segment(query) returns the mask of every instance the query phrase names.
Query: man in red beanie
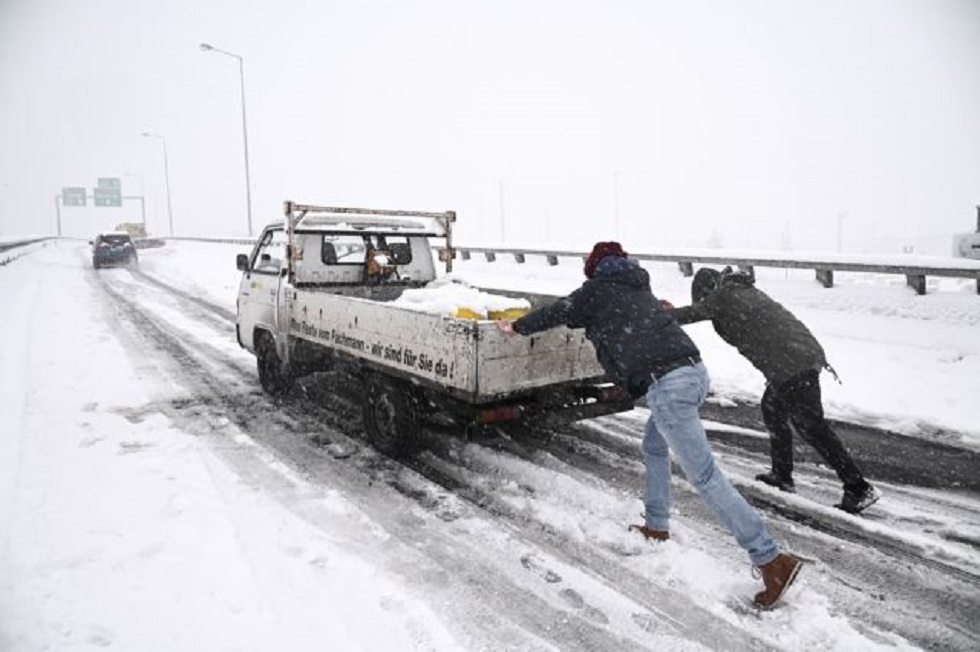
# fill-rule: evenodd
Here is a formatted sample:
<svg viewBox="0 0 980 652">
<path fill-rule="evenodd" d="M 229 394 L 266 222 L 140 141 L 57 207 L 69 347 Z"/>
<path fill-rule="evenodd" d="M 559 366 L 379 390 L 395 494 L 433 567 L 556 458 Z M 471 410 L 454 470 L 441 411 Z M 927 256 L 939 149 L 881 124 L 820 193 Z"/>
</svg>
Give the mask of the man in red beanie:
<svg viewBox="0 0 980 652">
<path fill-rule="evenodd" d="M 505 333 L 526 335 L 556 327 L 583 328 L 607 376 L 635 397 L 645 395 L 650 412 L 642 447 L 646 467 L 644 524 L 629 527 L 652 541 L 669 540 L 670 488 L 670 451 L 706 504 L 734 536 L 761 572 L 765 588 L 755 596 L 755 605 L 769 609 L 777 603 L 802 569 L 801 559 L 781 551 L 767 531 L 760 516 L 734 488 L 715 463 L 698 411 L 708 392 L 709 378 L 696 346 L 652 292 L 648 273 L 615 242 L 598 242 L 585 262 L 584 270 L 587 280 L 574 292 L 515 321 L 498 320 L 498 328 Z"/>
<path fill-rule="evenodd" d="M 608 256 L 614 256 L 624 258 L 628 257 L 619 242 L 609 241 L 611 242 L 599 242 L 595 244 L 591 253 L 585 261 L 584 268 L 585 276 L 589 279 L 594 278 L 596 268 L 601 260 Z"/>
</svg>

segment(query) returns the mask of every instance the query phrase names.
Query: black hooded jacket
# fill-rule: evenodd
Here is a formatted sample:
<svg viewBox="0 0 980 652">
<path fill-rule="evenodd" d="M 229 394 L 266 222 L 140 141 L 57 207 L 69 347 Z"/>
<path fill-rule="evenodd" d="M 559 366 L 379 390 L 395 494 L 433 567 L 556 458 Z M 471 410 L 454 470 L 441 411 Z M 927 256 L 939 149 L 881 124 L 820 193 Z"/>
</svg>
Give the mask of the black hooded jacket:
<svg viewBox="0 0 980 652">
<path fill-rule="evenodd" d="M 598 359 L 610 380 L 627 389 L 633 397 L 641 395 L 649 384 L 651 372 L 663 364 L 700 354 L 697 347 L 668 312 L 664 311 L 651 290 L 649 275 L 635 260 L 611 256 L 603 259 L 596 268 L 595 276 L 569 295 L 533 312 L 514 322 L 514 330 L 524 336 L 562 325 L 572 328 L 584 328 L 586 336 L 593 345 Z"/>
<path fill-rule="evenodd" d="M 698 272 L 692 284 L 693 305 L 674 309 L 674 316 L 681 325 L 710 319 L 719 337 L 733 346 L 763 374 L 768 382 L 776 387 L 805 371 L 822 369 L 827 366 L 824 350 L 808 328 L 783 306 L 755 287 L 751 275 L 741 271 L 722 273 L 705 268 Z"/>
</svg>

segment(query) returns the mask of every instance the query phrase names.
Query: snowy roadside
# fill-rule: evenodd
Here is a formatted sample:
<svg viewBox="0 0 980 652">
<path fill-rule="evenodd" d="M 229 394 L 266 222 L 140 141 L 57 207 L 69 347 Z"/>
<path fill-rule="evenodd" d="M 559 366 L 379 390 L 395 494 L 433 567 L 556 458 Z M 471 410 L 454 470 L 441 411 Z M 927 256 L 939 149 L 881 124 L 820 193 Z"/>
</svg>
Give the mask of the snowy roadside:
<svg viewBox="0 0 980 652">
<path fill-rule="evenodd" d="M 179 430 L 154 408 L 174 390 L 154 384 L 147 368 L 135 367 L 116 337 L 114 316 L 105 312 L 90 286 L 61 273 L 57 286 L 43 283 L 45 276 L 35 275 L 22 287 L 3 287 L 20 319 L 3 321 L 0 420 L 0 525 L 2 560 L 0 576 L 0 650 L 135 648 L 140 650 L 379 649 L 392 640 L 414 641 L 419 648 L 453 649 L 452 639 L 429 610 L 347 542 L 341 533 L 330 537 L 281 506 L 230 470 L 202 437 Z M 298 478 L 287 475 L 277 480 L 343 521 L 358 520 L 357 511 L 340 496 L 313 490 Z M 340 591 L 321 591 L 324 581 L 344 588 Z M 228 424 L 213 423 L 202 426 L 221 432 Z"/>
</svg>

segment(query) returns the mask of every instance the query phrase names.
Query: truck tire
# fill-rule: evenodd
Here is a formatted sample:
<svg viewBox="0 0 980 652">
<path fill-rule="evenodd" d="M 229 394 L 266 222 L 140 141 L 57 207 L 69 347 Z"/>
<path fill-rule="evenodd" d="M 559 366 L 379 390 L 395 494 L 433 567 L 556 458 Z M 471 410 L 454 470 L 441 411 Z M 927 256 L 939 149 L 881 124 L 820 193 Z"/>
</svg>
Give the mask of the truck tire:
<svg viewBox="0 0 980 652">
<path fill-rule="evenodd" d="M 284 394 L 291 388 L 293 379 L 286 366 L 282 361 L 276 349 L 275 343 L 271 335 L 266 332 L 258 332 L 255 337 L 255 350 L 259 380 L 264 391 L 273 396 L 280 396 Z"/>
<path fill-rule="evenodd" d="M 371 443 L 380 452 L 392 458 L 406 457 L 418 447 L 421 424 L 418 408 L 409 385 L 375 374 L 370 374 L 365 380 L 365 395 L 363 405 L 363 418 L 365 430 Z"/>
</svg>

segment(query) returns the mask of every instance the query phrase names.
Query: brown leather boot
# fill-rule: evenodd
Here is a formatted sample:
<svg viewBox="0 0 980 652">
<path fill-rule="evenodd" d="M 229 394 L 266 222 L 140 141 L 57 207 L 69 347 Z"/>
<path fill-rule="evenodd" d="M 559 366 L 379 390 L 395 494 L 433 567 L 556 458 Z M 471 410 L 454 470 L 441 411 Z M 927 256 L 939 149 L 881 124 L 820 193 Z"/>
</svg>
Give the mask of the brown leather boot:
<svg viewBox="0 0 980 652">
<path fill-rule="evenodd" d="M 655 530 L 650 528 L 645 525 L 630 525 L 628 529 L 630 531 L 636 531 L 641 533 L 647 540 L 662 541 L 660 542 L 669 540 L 669 532 L 662 530 Z"/>
<path fill-rule="evenodd" d="M 764 609 L 772 608 L 780 599 L 796 578 L 803 565 L 802 560 L 790 554 L 781 553 L 771 562 L 759 567 L 765 587 L 765 590 L 755 595 L 754 601 L 757 606 Z"/>
</svg>

